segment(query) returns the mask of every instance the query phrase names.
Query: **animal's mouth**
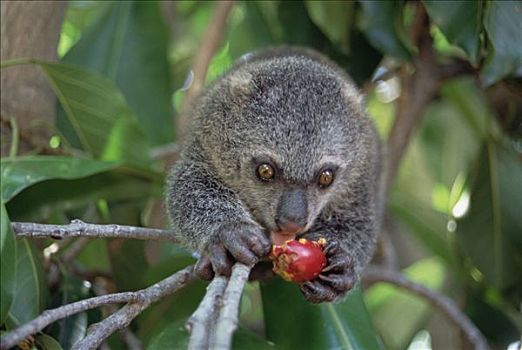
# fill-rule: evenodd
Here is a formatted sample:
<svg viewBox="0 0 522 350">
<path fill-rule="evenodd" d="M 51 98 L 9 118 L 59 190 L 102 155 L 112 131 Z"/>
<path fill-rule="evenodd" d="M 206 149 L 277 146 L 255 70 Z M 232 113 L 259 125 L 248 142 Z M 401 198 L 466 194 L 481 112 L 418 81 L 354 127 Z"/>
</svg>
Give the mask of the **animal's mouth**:
<svg viewBox="0 0 522 350">
<path fill-rule="evenodd" d="M 281 245 L 285 243 L 286 241 L 295 239 L 295 238 L 298 233 L 298 232 L 277 231 L 271 231 L 270 233 L 270 237 L 272 244 L 277 245 Z"/>
</svg>

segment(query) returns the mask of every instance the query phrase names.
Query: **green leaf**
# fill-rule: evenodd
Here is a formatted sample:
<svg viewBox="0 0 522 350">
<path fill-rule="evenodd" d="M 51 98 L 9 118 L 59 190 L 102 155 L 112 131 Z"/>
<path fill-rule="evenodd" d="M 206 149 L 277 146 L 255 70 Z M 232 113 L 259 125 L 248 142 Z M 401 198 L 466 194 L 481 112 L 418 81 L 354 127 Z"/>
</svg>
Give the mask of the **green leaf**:
<svg viewBox="0 0 522 350">
<path fill-rule="evenodd" d="M 404 60 L 409 60 L 411 56 L 408 48 L 403 39 L 404 28 L 402 26 L 402 3 L 397 1 L 358 1 L 362 8 L 360 27 L 366 35 L 369 41 L 378 49 L 384 53 Z"/>
<path fill-rule="evenodd" d="M 56 336 L 59 342 L 64 348 L 69 349 L 78 341 L 85 336 L 88 324 L 88 316 L 87 312 L 81 312 L 63 319 L 57 323 L 58 329 Z M 70 275 L 64 275 L 60 289 L 60 305 L 56 306 L 64 305 L 85 299 L 90 296 L 89 292 L 89 288 L 84 281 Z"/>
<path fill-rule="evenodd" d="M 45 283 L 45 278 L 40 256 L 29 240 L 25 239 L 20 239 L 16 241 L 16 250 L 17 254 L 16 263 L 16 290 L 11 308 L 8 314 L 7 322 L 10 329 L 25 323 L 31 320 L 40 314 L 46 306 L 47 290 Z"/>
<path fill-rule="evenodd" d="M 398 349 L 405 349 L 419 329 L 425 327 L 426 322 L 433 313 L 430 304 L 421 298 L 413 297 L 411 293 L 397 288 L 384 283 L 377 283 L 367 290 L 365 294 L 365 299 L 376 327 L 387 349 L 391 350 Z M 444 282 L 444 267 L 438 259 L 428 258 L 419 261 L 405 269 L 403 272 L 408 278 L 433 290 L 440 290 Z"/>
<path fill-rule="evenodd" d="M 138 240 L 112 240 L 109 244 L 109 258 L 111 262 L 112 270 L 114 276 L 114 280 L 119 290 L 138 290 L 147 287 L 147 285 L 144 280 L 145 274 L 149 268 L 145 255 L 144 247 L 146 242 Z M 128 277 L 132 275 L 132 279 Z"/>
<path fill-rule="evenodd" d="M 344 302 L 336 304 L 330 303 L 315 305 L 306 301 L 299 291 L 297 285 L 289 283 L 277 278 L 268 283 L 261 283 L 267 338 L 275 343 L 276 348 L 291 349 L 383 349 L 374 330 L 371 320 L 363 300 L 359 285 L 349 292 Z"/>
<path fill-rule="evenodd" d="M 270 46 L 275 44 L 277 36 L 276 31 L 278 24 L 276 19 L 270 19 L 266 14 L 266 8 L 278 6 L 276 2 L 266 2 L 249 1 L 237 3 L 231 15 L 231 18 L 241 10 L 244 16 L 238 24 L 229 26 L 229 39 L 231 56 L 235 59 L 247 53 L 262 47 Z"/>
<path fill-rule="evenodd" d="M 10 200 L 20 192 L 26 188 L 34 184 L 45 180 L 54 179 L 76 179 L 86 177 L 93 174 L 100 173 L 114 168 L 119 164 L 115 163 L 70 157 L 52 156 L 25 156 L 14 158 L 5 158 L 1 160 L 1 179 L 2 201 L 6 202 Z"/>
<path fill-rule="evenodd" d="M 149 346 L 146 347 L 147 350 L 157 350 L 170 349 L 174 350 L 179 349 L 186 349 L 188 345 L 190 335 L 184 327 L 185 319 L 182 320 L 178 320 L 169 324 L 156 336 L 152 340 Z M 239 328 L 234 334 L 232 349 L 264 350 L 268 349 L 272 350 L 276 348 L 269 342 L 251 331 L 241 328 Z"/>
<path fill-rule="evenodd" d="M 43 350 L 61 350 L 63 349 L 59 342 L 57 341 L 53 338 L 47 335 L 43 334 L 39 334 L 35 337 L 35 341 L 37 345 L 38 343 L 38 349 Z"/>
<path fill-rule="evenodd" d="M 111 81 L 98 74 L 70 64 L 33 61 L 42 68 L 47 77 L 67 116 L 67 121 L 58 119 L 58 127 L 62 129 L 65 135 L 70 134 L 69 129 L 72 127 L 83 149 L 98 158 L 107 153 L 112 154 L 116 153 L 121 155 L 121 160 L 139 164 L 149 159 L 149 147 L 145 135 L 134 114 L 122 94 Z M 125 125 L 127 131 L 131 130 L 132 141 L 123 144 L 111 142 L 111 137 L 121 137 L 121 132 L 114 129 L 121 128 L 121 125 Z M 120 149 L 114 150 L 110 148 L 118 145 Z"/>
<path fill-rule="evenodd" d="M 466 53 L 473 65 L 478 65 L 480 50 L 480 34 L 482 27 L 481 19 L 482 5 L 482 1 L 474 1 L 458 0 L 448 1 L 422 0 L 432 22 L 439 26 L 449 42 L 462 48 Z"/>
<path fill-rule="evenodd" d="M 345 52 L 349 52 L 349 46 L 350 26 L 351 26 L 354 13 L 354 2 L 342 1 L 315 1 L 307 0 L 305 2 L 308 13 L 311 19 L 333 43 L 341 48 Z"/>
<path fill-rule="evenodd" d="M 199 280 L 186 286 L 174 294 L 163 299 L 146 310 L 136 319 L 139 326 L 139 331 L 137 335 L 146 343 L 155 338 L 164 327 L 173 322 L 179 320 L 185 321 L 194 311 L 201 301 L 205 293 L 206 282 Z M 194 263 L 194 259 L 189 254 L 178 251 L 172 258 L 164 260 L 160 263 L 148 269 L 145 277 L 144 275 L 145 284 L 151 285 L 165 278 L 190 264 Z"/>
<path fill-rule="evenodd" d="M 467 214 L 462 220 L 458 221 L 457 232 L 457 240 L 461 248 L 480 272 L 486 282 L 500 289 L 505 289 L 509 288 L 517 290 L 520 298 L 522 289 L 522 277 L 520 273 L 522 266 L 522 217 L 520 213 L 520 203 L 522 203 L 522 162 L 519 153 L 509 147 L 490 141 L 478 161 L 471 192 L 470 206 Z"/>
<path fill-rule="evenodd" d="M 31 186 L 20 193 L 9 202 L 8 208 L 14 221 L 39 221 L 49 219 L 53 214 L 67 210 L 79 209 L 103 199 L 110 201 L 138 201 L 147 199 L 152 195 L 159 197 L 161 195 L 162 181 L 154 182 L 138 177 L 131 176 L 122 169 L 115 169 L 114 171 L 97 174 L 84 178 L 72 180 L 62 180 L 52 179 Z"/>
<path fill-rule="evenodd" d="M 168 31 L 163 19 L 158 2 L 154 1 L 143 2 L 139 1 L 111 2 L 102 16 L 95 21 L 82 33 L 82 37 L 63 59 L 66 62 L 76 64 L 97 71 L 115 82 L 136 114 L 150 144 L 157 145 L 170 142 L 174 136 L 172 114 L 170 98 L 171 93 L 169 67 L 167 59 Z"/>
<path fill-rule="evenodd" d="M 484 25 L 491 46 L 488 51 L 488 57 L 486 62 L 481 71 L 481 79 L 485 85 L 490 85 L 505 77 L 511 76 L 522 77 L 522 35 L 522 26 L 521 5 L 519 1 L 487 1 L 484 17 Z"/>
<path fill-rule="evenodd" d="M 16 283 L 16 251 L 15 236 L 11 229 L 10 222 L 4 203 L 2 201 L 1 206 L 1 215 L 0 248 L 0 259 L 1 257 L 0 272 L 1 291 L 0 298 L 0 324 L 2 324 L 6 318 L 14 298 Z"/>
</svg>

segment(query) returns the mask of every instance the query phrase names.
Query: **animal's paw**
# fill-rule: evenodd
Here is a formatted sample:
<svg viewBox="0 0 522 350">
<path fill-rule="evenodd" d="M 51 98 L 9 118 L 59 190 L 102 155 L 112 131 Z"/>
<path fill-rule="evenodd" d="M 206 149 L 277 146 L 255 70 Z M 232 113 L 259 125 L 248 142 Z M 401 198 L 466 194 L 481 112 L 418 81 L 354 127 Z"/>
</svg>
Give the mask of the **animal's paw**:
<svg viewBox="0 0 522 350">
<path fill-rule="evenodd" d="M 340 245 L 337 241 L 328 239 L 323 249 L 327 259 L 327 264 L 323 269 L 316 279 L 304 283 L 300 285 L 301 291 L 307 300 L 312 303 L 316 303 L 337 301 L 343 298 L 348 291 L 352 289 L 356 281 L 356 277 L 352 261 L 346 251 Z"/>
<path fill-rule="evenodd" d="M 234 263 L 239 262 L 251 266 L 255 264 L 270 252 L 271 245 L 267 237 L 258 226 L 248 223 L 241 223 L 239 224 L 231 224 L 222 226 L 218 232 L 209 240 L 204 249 L 201 257 L 196 265 L 195 272 L 202 279 L 209 280 L 213 278 L 214 274 L 229 276 Z"/>
</svg>

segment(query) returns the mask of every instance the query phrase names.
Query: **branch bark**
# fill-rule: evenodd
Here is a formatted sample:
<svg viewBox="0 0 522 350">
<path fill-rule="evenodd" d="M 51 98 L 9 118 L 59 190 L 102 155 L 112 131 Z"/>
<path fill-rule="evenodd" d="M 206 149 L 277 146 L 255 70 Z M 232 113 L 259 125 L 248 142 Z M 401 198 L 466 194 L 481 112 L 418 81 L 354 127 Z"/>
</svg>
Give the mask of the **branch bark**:
<svg viewBox="0 0 522 350">
<path fill-rule="evenodd" d="M 199 350 L 208 349 L 209 343 L 209 339 L 212 339 L 215 333 L 215 323 L 217 319 L 219 309 L 223 304 L 222 299 L 228 280 L 225 276 L 216 276 L 208 286 L 206 294 L 196 310 L 191 316 L 186 323 L 186 328 L 191 334 L 188 347 L 189 350 Z"/>
<path fill-rule="evenodd" d="M 11 118 L 15 119 L 19 128 L 18 132 L 22 135 L 20 146 L 20 153 L 26 153 L 34 148 L 48 150 L 47 144 L 52 131 L 49 126 L 54 124 L 54 120 L 56 105 L 56 98 L 43 74 L 37 67 L 25 65 L 2 69 L 0 106 L 2 126 L 1 130 L 1 155 L 6 156 L 9 152 L 9 144 L 12 140 L 11 133 L 13 129 L 10 122 Z M 1 1 L 1 61 L 23 57 L 36 58 L 52 61 L 57 59 L 57 46 L 62 22 L 66 7 L 66 3 L 61 1 Z"/>
<path fill-rule="evenodd" d="M 165 241 L 177 243 L 173 232 L 167 230 L 112 224 L 106 225 L 90 224 L 77 219 L 66 225 L 53 225 L 33 223 L 15 222 L 11 223 L 12 228 L 17 237 L 38 238 L 48 238 L 61 239 L 75 237 L 102 238 L 117 238 Z"/>
<path fill-rule="evenodd" d="M 475 350 L 487 350 L 489 347 L 485 339 L 481 333 L 472 322 L 458 307 L 452 300 L 444 295 L 429 289 L 418 283 L 409 280 L 400 273 L 392 270 L 387 270 L 370 266 L 365 271 L 362 277 L 365 283 L 371 284 L 378 282 L 385 282 L 406 290 L 424 299 L 447 316 L 466 336 L 467 339 Z"/>
<path fill-rule="evenodd" d="M 223 302 L 223 306 L 220 312 L 216 327 L 215 335 L 210 344 L 210 349 L 215 350 L 231 350 L 233 334 L 237 327 L 238 323 L 239 305 L 242 293 L 252 267 L 237 262 L 232 269 L 232 273 L 224 294 Z"/>
<path fill-rule="evenodd" d="M 97 349 L 105 339 L 117 330 L 127 326 L 137 315 L 151 304 L 159 300 L 164 297 L 173 293 L 193 280 L 195 277 L 193 270 L 194 265 L 191 265 L 159 282 L 145 289 L 134 292 L 128 292 L 111 294 L 87 299 L 53 309 L 44 311 L 41 315 L 29 322 L 4 335 L 0 340 L 0 349 L 4 350 L 14 346 L 27 337 L 41 330 L 50 324 L 60 319 L 97 307 L 108 304 L 129 303 L 115 313 L 99 323 L 91 326 L 87 336 L 74 345 L 74 349 Z"/>
<path fill-rule="evenodd" d="M 206 29 L 197 53 L 195 57 L 192 70 L 193 76 L 193 80 L 191 85 L 185 96 L 184 102 L 176 124 L 177 135 L 176 139 L 180 145 L 182 144 L 191 122 L 189 113 L 195 99 L 201 92 L 204 86 L 208 68 L 211 60 L 219 45 L 226 22 L 234 3 L 233 1 L 217 1 L 214 15 L 212 20 Z"/>
</svg>

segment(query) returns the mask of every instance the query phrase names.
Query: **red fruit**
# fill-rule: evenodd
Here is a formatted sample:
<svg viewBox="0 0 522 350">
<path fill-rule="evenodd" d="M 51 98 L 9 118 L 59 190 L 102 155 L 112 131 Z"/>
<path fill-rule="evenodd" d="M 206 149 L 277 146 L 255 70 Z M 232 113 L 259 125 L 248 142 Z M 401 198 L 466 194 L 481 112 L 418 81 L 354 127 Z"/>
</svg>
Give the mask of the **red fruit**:
<svg viewBox="0 0 522 350">
<path fill-rule="evenodd" d="M 281 245 L 273 245 L 270 258 L 273 262 L 273 271 L 287 281 L 300 282 L 309 281 L 315 279 L 326 265 L 327 261 L 322 248 L 326 242 L 323 237 L 317 241 L 312 241 L 302 238 L 298 240 L 290 240 Z"/>
</svg>

